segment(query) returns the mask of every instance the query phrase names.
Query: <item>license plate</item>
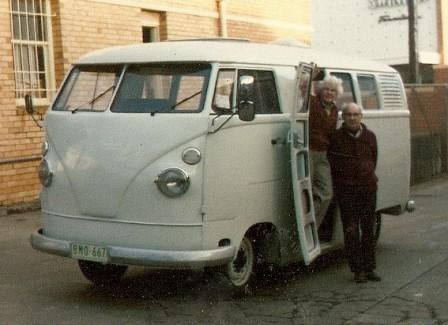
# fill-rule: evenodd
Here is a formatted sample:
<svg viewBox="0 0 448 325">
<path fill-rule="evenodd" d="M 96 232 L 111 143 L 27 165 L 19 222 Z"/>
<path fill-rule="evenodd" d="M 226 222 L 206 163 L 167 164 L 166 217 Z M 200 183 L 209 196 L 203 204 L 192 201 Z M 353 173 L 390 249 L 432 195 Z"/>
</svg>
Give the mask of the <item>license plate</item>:
<svg viewBox="0 0 448 325">
<path fill-rule="evenodd" d="M 72 258 L 92 261 L 104 263 L 107 263 L 109 258 L 108 251 L 107 247 L 87 244 L 77 243 L 71 243 L 71 254 Z"/>
</svg>

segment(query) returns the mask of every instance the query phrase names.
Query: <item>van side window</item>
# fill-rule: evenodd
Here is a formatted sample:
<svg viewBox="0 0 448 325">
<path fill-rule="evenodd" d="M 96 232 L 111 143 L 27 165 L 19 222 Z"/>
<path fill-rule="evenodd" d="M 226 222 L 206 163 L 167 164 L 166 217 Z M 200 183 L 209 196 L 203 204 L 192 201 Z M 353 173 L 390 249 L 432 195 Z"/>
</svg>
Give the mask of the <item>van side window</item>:
<svg viewBox="0 0 448 325">
<path fill-rule="evenodd" d="M 272 71 L 254 70 L 238 70 L 238 76 L 247 75 L 254 77 L 254 102 L 256 114 L 277 114 L 281 113 L 278 98 L 277 89 L 273 73 Z"/>
<path fill-rule="evenodd" d="M 373 75 L 362 75 L 358 75 L 357 77 L 360 90 L 361 93 L 362 105 L 364 109 L 379 109 L 378 93 L 378 89 Z"/>
<path fill-rule="evenodd" d="M 218 72 L 213 101 L 212 108 L 215 112 L 221 109 L 229 109 L 235 106 L 233 103 L 233 91 L 235 76 L 235 69 L 223 69 Z"/>
<path fill-rule="evenodd" d="M 343 103 L 348 102 L 356 102 L 355 98 L 353 84 L 352 78 L 350 74 L 348 73 L 331 72 L 330 75 L 334 76 L 341 79 L 343 83 L 342 85 L 343 87 L 343 93 L 339 96 L 338 97 L 336 103 L 337 107 L 340 109 Z"/>
</svg>

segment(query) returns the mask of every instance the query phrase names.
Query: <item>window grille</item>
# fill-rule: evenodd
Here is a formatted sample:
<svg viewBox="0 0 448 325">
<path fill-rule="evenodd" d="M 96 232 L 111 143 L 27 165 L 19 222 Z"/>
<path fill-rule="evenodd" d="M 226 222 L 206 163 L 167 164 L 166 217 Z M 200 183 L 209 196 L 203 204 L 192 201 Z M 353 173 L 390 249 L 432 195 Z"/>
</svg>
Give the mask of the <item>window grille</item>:
<svg viewBox="0 0 448 325">
<path fill-rule="evenodd" d="M 379 76 L 380 86 L 380 90 L 382 94 L 385 109 L 403 109 L 405 106 L 405 100 L 400 79 L 398 75 L 390 74 L 380 74 Z"/>
<path fill-rule="evenodd" d="M 20 99 L 29 94 L 38 99 L 48 99 L 50 96 L 49 92 L 51 83 L 49 73 L 49 16 L 49 9 L 47 0 L 10 0 L 11 16 L 12 43 L 14 60 L 15 88 L 16 98 Z"/>
</svg>

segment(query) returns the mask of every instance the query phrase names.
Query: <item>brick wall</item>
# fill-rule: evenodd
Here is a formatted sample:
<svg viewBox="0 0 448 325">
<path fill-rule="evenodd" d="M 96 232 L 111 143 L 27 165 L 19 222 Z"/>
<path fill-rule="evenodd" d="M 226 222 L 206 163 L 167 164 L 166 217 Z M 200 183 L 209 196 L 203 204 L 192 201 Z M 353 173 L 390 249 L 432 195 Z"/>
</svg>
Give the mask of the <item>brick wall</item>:
<svg viewBox="0 0 448 325">
<path fill-rule="evenodd" d="M 58 88 L 71 64 L 77 61 L 79 57 L 94 50 L 110 46 L 142 42 L 142 10 L 158 13 L 160 18 L 159 31 L 161 40 L 209 37 L 218 37 L 220 33 L 220 24 L 218 12 L 218 2 L 214 0 L 162 0 L 157 2 L 140 0 L 129 1 L 121 0 L 49 0 L 52 15 L 51 19 L 52 39 L 51 46 L 54 61 L 53 74 Z M 0 186 L 0 209 L 36 202 L 40 186 L 37 175 L 43 132 L 26 113 L 23 106 L 17 106 L 14 91 L 15 87 L 10 26 L 9 1 L 4 0 L 0 2 Z M 283 1 L 265 0 L 226 0 L 227 14 L 228 37 L 246 38 L 259 42 L 268 42 L 281 38 L 295 38 L 309 43 L 311 32 L 307 27 L 310 23 L 309 10 L 309 0 L 287 0 Z M 47 107 L 38 107 L 40 113 L 45 113 Z"/>
<path fill-rule="evenodd" d="M 448 116 L 448 84 L 444 85 L 417 85 L 407 86 L 406 90 L 409 108 L 411 115 L 410 123 L 411 127 L 411 156 L 412 160 L 411 167 L 411 179 L 412 183 L 417 183 L 425 181 L 438 174 L 448 171 L 448 124 L 447 120 Z"/>
<path fill-rule="evenodd" d="M 54 1 L 55 19 L 57 28 L 54 39 L 57 40 L 59 48 L 55 58 L 56 71 L 60 72 L 62 71 L 66 72 L 72 63 L 76 62 L 79 57 L 91 51 L 111 46 L 128 44 L 142 41 L 142 35 L 141 26 L 139 18 L 140 8 L 117 6 L 82 0 L 65 0 L 63 1 Z M 63 78 L 63 74 L 57 74 L 57 80 L 59 81 Z"/>
<path fill-rule="evenodd" d="M 443 65 L 439 66 L 435 66 L 434 69 L 434 83 L 439 84 L 444 83 L 448 83 L 448 65 Z"/>
<path fill-rule="evenodd" d="M 278 27 L 274 29 L 267 26 L 261 25 L 256 25 L 239 21 L 231 21 L 228 23 L 229 37 L 246 38 L 252 41 L 265 43 L 266 42 L 271 42 L 283 38 L 293 38 L 308 43 L 310 42 L 309 35 L 307 33 Z"/>
<path fill-rule="evenodd" d="M 415 134 L 422 133 L 440 133 L 444 131 L 446 127 L 446 114 L 448 109 L 447 104 L 448 94 L 446 86 L 420 85 L 418 86 L 406 87 L 406 92 L 409 108 L 411 112 L 411 132 Z"/>
<path fill-rule="evenodd" d="M 29 202 L 36 199 L 39 189 L 39 183 L 36 177 L 36 168 L 39 161 L 35 159 L 30 161 L 20 162 L 24 158 L 39 155 L 42 138 L 42 133 L 39 128 L 33 123 L 29 116 L 25 114 L 23 107 L 16 107 L 15 95 L 14 91 L 15 87 L 11 41 L 9 6 L 9 1 L 0 1 L 0 20 L 1 24 L 0 33 L 0 78 L 0 207 L 13 204 Z"/>
<path fill-rule="evenodd" d="M 175 39 L 198 38 L 204 38 L 217 37 L 219 34 L 219 24 L 217 19 L 205 17 L 192 17 L 189 15 L 174 13 L 166 13 L 165 17 L 166 21 L 166 35 L 167 39 Z"/>
<path fill-rule="evenodd" d="M 282 22 L 291 23 L 310 24 L 311 19 L 310 14 L 311 9 L 309 0 L 281 1 L 259 0 L 247 0 L 243 1 L 235 0 L 229 0 L 227 6 L 229 15 L 245 15 L 259 17 Z"/>
</svg>

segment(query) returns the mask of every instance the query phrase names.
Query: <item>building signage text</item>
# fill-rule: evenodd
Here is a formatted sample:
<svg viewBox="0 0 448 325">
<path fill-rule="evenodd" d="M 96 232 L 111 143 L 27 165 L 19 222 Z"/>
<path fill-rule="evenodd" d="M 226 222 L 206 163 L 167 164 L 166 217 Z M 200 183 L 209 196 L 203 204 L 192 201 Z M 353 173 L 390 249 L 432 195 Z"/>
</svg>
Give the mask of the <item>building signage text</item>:
<svg viewBox="0 0 448 325">
<path fill-rule="evenodd" d="M 370 9 L 387 8 L 391 8 L 395 7 L 406 6 L 408 0 L 368 0 Z M 419 3 L 423 3 L 428 1 L 430 0 L 416 0 L 418 4 Z"/>
</svg>

